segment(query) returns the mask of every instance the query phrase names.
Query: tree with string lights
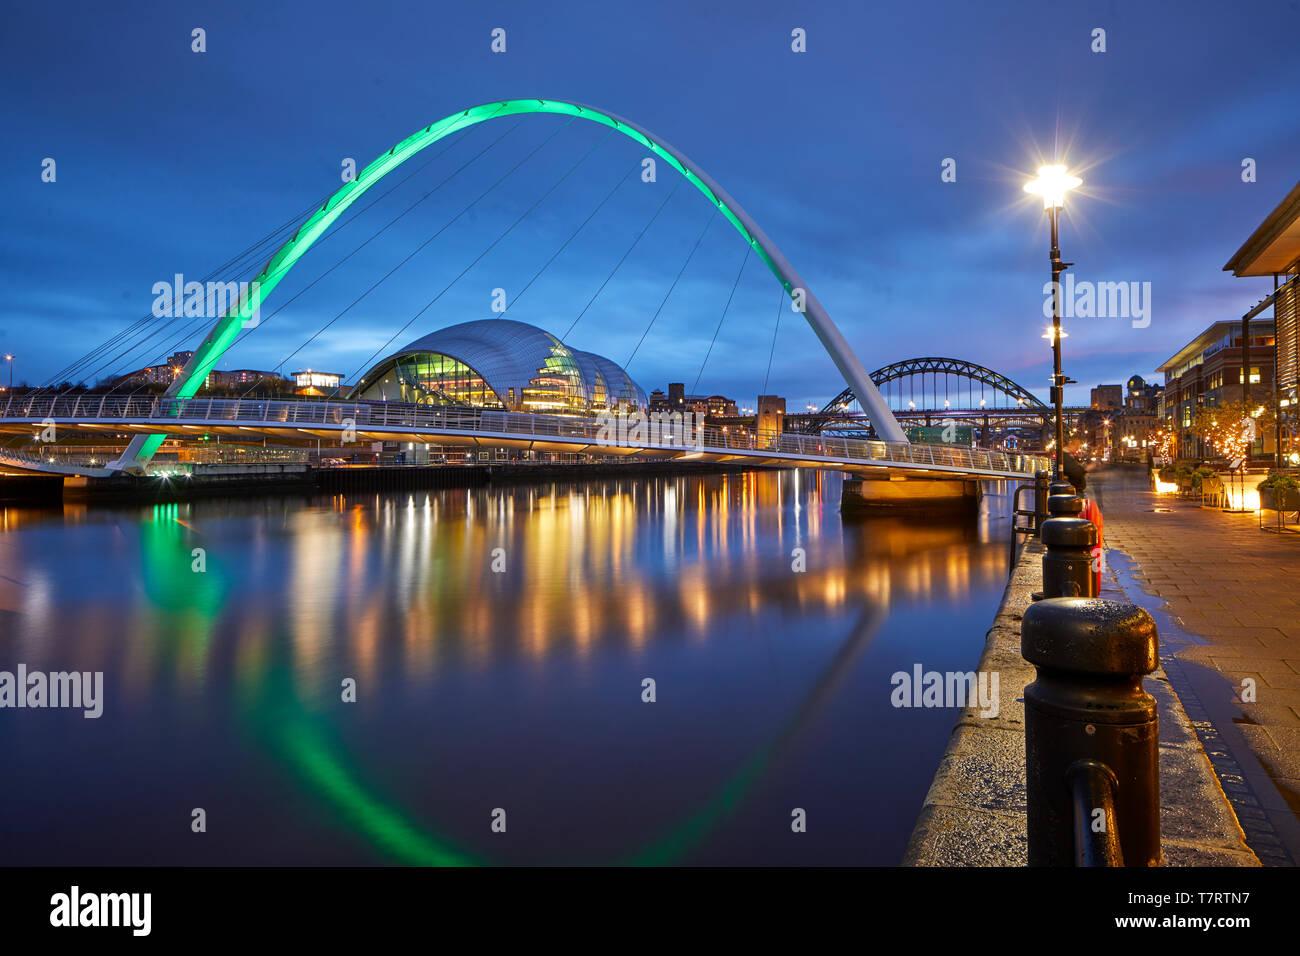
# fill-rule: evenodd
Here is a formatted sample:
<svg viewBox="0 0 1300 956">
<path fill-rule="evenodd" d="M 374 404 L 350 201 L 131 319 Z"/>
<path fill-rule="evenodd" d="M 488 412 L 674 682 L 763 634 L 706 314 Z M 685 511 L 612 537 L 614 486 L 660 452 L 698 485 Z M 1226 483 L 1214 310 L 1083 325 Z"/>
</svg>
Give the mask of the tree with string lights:
<svg viewBox="0 0 1300 956">
<path fill-rule="evenodd" d="M 1245 459 L 1255 441 L 1274 425 L 1274 417 L 1272 409 L 1253 402 L 1249 403 L 1238 400 L 1211 407 L 1202 407 L 1197 410 L 1192 426 L 1192 431 L 1200 440 L 1219 454 L 1231 461 Z"/>
</svg>

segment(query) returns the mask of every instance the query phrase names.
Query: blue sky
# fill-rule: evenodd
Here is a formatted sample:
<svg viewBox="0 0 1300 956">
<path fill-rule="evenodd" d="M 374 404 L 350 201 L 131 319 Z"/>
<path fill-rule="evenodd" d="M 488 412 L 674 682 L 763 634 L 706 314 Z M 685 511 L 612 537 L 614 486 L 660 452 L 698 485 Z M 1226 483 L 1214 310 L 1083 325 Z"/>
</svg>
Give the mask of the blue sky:
<svg viewBox="0 0 1300 956">
<path fill-rule="evenodd" d="M 362 166 L 414 130 L 471 104 L 531 95 L 586 102 L 637 121 L 689 155 L 741 202 L 801 272 L 869 369 L 917 355 L 955 356 L 992 367 L 1045 396 L 1051 362 L 1041 314 L 1047 266 L 1047 219 L 1020 187 L 1042 158 L 1067 160 L 1086 180 L 1062 223 L 1062 250 L 1079 280 L 1151 282 L 1151 326 L 1139 329 L 1123 318 L 1067 322 L 1066 371 L 1079 382 L 1068 399 L 1085 402 L 1087 386 L 1145 375 L 1209 322 L 1238 316 L 1271 288 L 1269 280 L 1232 279 L 1220 267 L 1300 177 L 1300 128 L 1292 119 L 1300 65 L 1272 45 L 1300 25 L 1297 3 L 858 4 L 700 3 L 69 3 L 7 4 L 0 42 L 0 159 L 7 187 L 0 224 L 0 348 L 16 353 L 15 377 L 37 383 L 151 310 L 153 285 L 180 273 L 195 280 L 338 187 L 345 157 Z M 265 306 L 263 323 L 220 367 L 316 367 L 352 374 L 392 337 L 396 346 L 449 323 L 491 317 L 491 290 L 505 288 L 511 316 L 563 334 L 674 185 L 670 169 L 649 185 L 633 174 L 524 294 L 520 290 L 641 157 L 636 145 L 590 124 L 574 123 L 348 312 L 341 311 L 559 127 L 561 119 L 485 123 L 307 256 Z M 765 379 L 779 304 L 777 282 L 751 257 L 702 373 L 701 365 L 747 249 L 738 235 L 717 218 L 629 368 L 648 390 L 674 379 L 751 402 Z M 572 332 L 570 343 L 627 362 L 711 212 L 703 197 L 683 187 Z M 769 389 L 787 396 L 795 409 L 839 391 L 839 376 L 801 317 L 782 310 Z M 458 282 L 450 282 L 592 147 L 593 153 Z M 118 372 L 161 359 L 174 339 L 158 337 L 104 370 Z M 379 230 L 498 136 L 497 144 L 391 227 Z M 375 232 L 378 236 L 270 319 L 265 317 Z M 192 28 L 206 29 L 207 53 L 191 52 Z M 790 51 L 793 28 L 807 30 L 807 53 Z M 940 182 L 941 162 L 956 159 L 957 182 Z M 506 53 L 489 49 L 494 27 L 506 29 Z M 1257 161 L 1257 182 L 1242 183 L 1243 158 Z M 1106 53 L 1090 50 L 1095 27 L 1106 29 Z M 57 161 L 57 181 L 41 182 L 44 158 Z M 406 329 L 401 328 L 448 284 L 449 290 Z"/>
</svg>

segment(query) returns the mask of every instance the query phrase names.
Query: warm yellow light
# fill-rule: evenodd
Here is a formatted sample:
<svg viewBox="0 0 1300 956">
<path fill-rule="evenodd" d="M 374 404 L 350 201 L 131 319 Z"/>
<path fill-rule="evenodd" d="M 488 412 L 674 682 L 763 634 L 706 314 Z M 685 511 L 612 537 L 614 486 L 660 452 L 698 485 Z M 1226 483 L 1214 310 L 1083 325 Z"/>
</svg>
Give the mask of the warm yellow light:
<svg viewBox="0 0 1300 956">
<path fill-rule="evenodd" d="M 1025 184 L 1024 190 L 1029 193 L 1042 196 L 1044 203 L 1044 209 L 1059 208 L 1063 206 L 1064 194 L 1070 189 L 1076 188 L 1082 184 L 1081 178 L 1068 174 L 1065 165 L 1048 165 L 1039 168 L 1037 179 Z"/>
</svg>

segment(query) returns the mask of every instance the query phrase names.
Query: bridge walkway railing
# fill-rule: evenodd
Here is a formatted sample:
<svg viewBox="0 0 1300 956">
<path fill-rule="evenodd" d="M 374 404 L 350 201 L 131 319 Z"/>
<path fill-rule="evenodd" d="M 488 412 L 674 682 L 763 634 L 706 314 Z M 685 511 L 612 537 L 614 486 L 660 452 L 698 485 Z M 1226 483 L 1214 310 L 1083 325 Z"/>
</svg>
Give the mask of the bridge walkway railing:
<svg viewBox="0 0 1300 956">
<path fill-rule="evenodd" d="M 677 449 L 762 456 L 766 452 L 778 455 L 955 468 L 977 473 L 1011 473 L 1028 476 L 1047 467 L 1047 458 L 947 445 L 909 444 L 846 437 L 768 433 L 709 426 L 695 432 L 683 428 L 680 420 L 665 416 L 656 423 L 652 418 L 649 441 L 616 432 L 617 417 L 593 418 L 388 402 L 344 402 L 311 400 L 202 398 L 174 399 L 156 397 L 83 395 L 54 397 L 9 396 L 0 412 L 0 420 L 24 419 L 35 425 L 47 420 L 82 421 L 164 421 L 168 419 L 202 423 L 240 423 L 366 430 L 385 428 L 447 430 L 563 440 L 610 446 L 630 446 L 661 450 Z"/>
</svg>

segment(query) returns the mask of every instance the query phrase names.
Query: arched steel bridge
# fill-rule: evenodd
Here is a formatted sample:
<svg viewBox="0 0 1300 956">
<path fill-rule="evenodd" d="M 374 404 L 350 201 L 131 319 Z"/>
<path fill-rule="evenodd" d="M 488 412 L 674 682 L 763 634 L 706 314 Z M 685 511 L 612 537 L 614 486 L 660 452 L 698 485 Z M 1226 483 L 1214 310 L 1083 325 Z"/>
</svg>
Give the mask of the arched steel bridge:
<svg viewBox="0 0 1300 956">
<path fill-rule="evenodd" d="M 903 360 L 881 368 L 871 374 L 873 386 L 883 393 L 887 405 L 893 397 L 892 413 L 898 420 L 931 422 L 934 417 L 950 415 L 956 418 L 980 418 L 1024 425 L 1041 424 L 1052 414 L 1052 408 L 1024 387 L 1004 375 L 980 365 L 957 358 L 930 356 Z M 787 415 L 787 430 L 807 434 L 823 434 L 831 431 L 857 434 L 866 433 L 871 417 L 869 411 L 859 412 L 851 408 L 856 399 L 853 388 L 845 388 L 819 411 Z M 954 377 L 971 389 L 972 401 L 970 407 L 961 406 L 960 389 L 956 405 L 949 402 L 948 381 Z M 909 389 L 906 396 L 921 399 L 920 403 L 909 401 L 903 406 L 904 392 L 900 390 L 891 395 L 890 384 L 919 379 L 923 385 L 919 392 Z M 974 386 L 979 386 L 980 402 L 974 405 Z M 940 402 L 938 382 L 944 380 L 943 398 Z M 931 388 L 925 383 L 928 375 Z"/>
<path fill-rule="evenodd" d="M 540 113 L 561 115 L 603 124 L 637 142 L 677 171 L 727 218 L 776 277 L 804 317 L 871 418 L 878 435 L 891 442 L 907 442 L 906 435 L 840 331 L 793 266 L 741 206 L 720 185 L 682 153 L 647 130 L 619 116 L 585 105 L 557 100 L 523 99 L 492 102 L 456 112 L 415 132 L 367 165 L 354 179 L 344 184 L 277 250 L 249 287 L 249 292 L 217 321 L 178 377 L 171 383 L 164 396 L 169 399 L 192 399 L 223 354 L 232 346 L 251 317 L 258 315 L 262 303 L 295 264 L 348 208 L 402 163 L 451 134 L 488 120 L 514 115 Z M 143 472 L 166 436 L 156 434 L 134 438 L 113 468 Z"/>
<path fill-rule="evenodd" d="M 987 386 L 1011 399 L 1015 400 L 1018 406 L 1033 409 L 1049 409 L 1047 405 L 1022 386 L 1002 374 L 982 366 L 960 359 L 941 357 L 922 357 L 900 361 L 877 370 L 871 374 L 872 383 L 878 388 L 889 382 L 927 373 L 938 375 L 953 375 Z M 839 413 L 848 408 L 856 398 L 854 390 L 850 387 L 845 389 L 823 407 L 820 414 L 827 415 Z"/>
<path fill-rule="evenodd" d="M 868 374 L 824 308 L 786 258 L 746 212 L 715 181 L 676 149 L 636 124 L 589 106 L 553 100 L 502 100 L 455 113 L 412 134 L 369 164 L 314 211 L 272 256 L 245 293 L 216 323 L 160 399 L 95 395 L 10 397 L 0 415 L 0 431 L 21 434 L 51 426 L 94 434 L 133 435 L 120 457 L 109 464 L 78 460 L 42 443 L 0 453 L 0 468 L 97 477 L 121 471 L 143 474 L 166 437 L 213 433 L 244 439 L 316 439 L 336 441 L 417 441 L 569 452 L 747 462 L 760 466 L 809 467 L 858 471 L 883 469 L 915 476 L 1023 477 L 1045 468 L 1045 458 L 944 445 L 911 445 L 876 383 L 925 368 L 982 378 L 1042 405 L 1022 388 L 988 370 L 952 359 L 919 359 Z M 797 310 L 803 314 L 849 386 L 840 398 L 859 400 L 876 434 L 871 437 L 736 433 L 710 427 L 696 446 L 684 448 L 680 440 L 616 441 L 605 438 L 597 420 L 392 403 L 235 400 L 196 397 L 202 383 L 289 270 L 361 196 L 408 159 L 452 133 L 494 118 L 531 113 L 557 114 L 602 124 L 632 139 L 677 171 L 726 217 L 779 281 Z"/>
</svg>

